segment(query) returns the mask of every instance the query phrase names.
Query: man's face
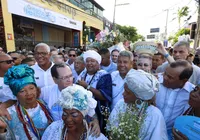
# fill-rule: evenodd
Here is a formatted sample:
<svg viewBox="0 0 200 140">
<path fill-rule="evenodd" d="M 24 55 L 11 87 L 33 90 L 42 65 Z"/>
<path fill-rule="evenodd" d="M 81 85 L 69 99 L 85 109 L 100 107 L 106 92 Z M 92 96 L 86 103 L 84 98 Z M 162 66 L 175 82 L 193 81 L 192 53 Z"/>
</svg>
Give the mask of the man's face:
<svg viewBox="0 0 200 140">
<path fill-rule="evenodd" d="M 59 89 L 64 89 L 69 86 L 72 86 L 73 84 L 73 77 L 71 69 L 67 66 L 65 67 L 63 67 L 57 68 L 58 76 L 58 78 L 54 78 L 55 83 L 58 85 Z"/>
<path fill-rule="evenodd" d="M 117 67 L 119 71 L 120 74 L 125 75 L 127 74 L 132 67 L 133 62 L 128 58 L 130 57 L 123 56 L 119 56 L 118 59 L 117 63 Z"/>
<path fill-rule="evenodd" d="M 179 47 L 174 47 L 173 52 L 173 56 L 175 60 L 181 59 L 186 60 L 188 55 L 189 55 L 188 48 L 187 50 L 186 46 L 177 46 Z"/>
<path fill-rule="evenodd" d="M 70 61 L 74 62 L 77 56 L 75 51 L 70 51 L 68 55 L 70 60 Z"/>
<path fill-rule="evenodd" d="M 110 54 L 108 53 L 106 54 L 102 54 L 101 57 L 102 58 L 101 65 L 104 66 L 109 66 L 110 62 Z"/>
<path fill-rule="evenodd" d="M 14 61 L 15 65 L 17 65 L 21 64 L 22 59 L 21 58 L 19 53 L 11 53 L 10 55 Z"/>
<path fill-rule="evenodd" d="M 152 61 L 152 67 L 155 71 L 156 70 L 158 66 L 162 65 L 164 61 L 164 59 L 162 55 L 154 55 Z"/>
<path fill-rule="evenodd" d="M 34 55 L 35 59 L 39 66 L 40 64 L 41 66 L 44 65 L 48 64 L 50 61 L 50 57 L 51 55 L 49 51 L 48 53 L 48 49 L 47 51 L 46 47 L 42 46 L 41 46 L 37 47 L 37 49 L 35 50 L 35 54 Z"/>
<path fill-rule="evenodd" d="M 181 67 L 171 68 L 169 65 L 166 69 L 165 73 L 164 71 L 163 80 L 163 84 L 165 87 L 174 89 L 179 88 L 183 88 L 181 87 L 185 84 L 184 80 L 180 80 L 179 77 L 181 73 L 184 69 L 185 68 Z"/>
<path fill-rule="evenodd" d="M 152 64 L 151 60 L 147 58 L 139 58 L 137 62 L 137 69 L 140 69 L 145 71 L 146 72 L 150 73 L 151 72 Z"/>
<path fill-rule="evenodd" d="M 83 71 L 85 67 L 85 63 L 78 59 L 76 59 L 74 65 L 75 71 L 78 73 Z"/>
<path fill-rule="evenodd" d="M 14 64 L 14 62 L 10 56 L 5 54 L 6 55 L 1 55 L 0 58 L 0 71 L 1 71 L 5 74 L 9 68 L 11 68 Z"/>
<path fill-rule="evenodd" d="M 111 55 L 112 61 L 112 62 L 117 63 L 118 55 L 119 57 L 119 52 L 117 51 L 113 51 Z"/>
</svg>

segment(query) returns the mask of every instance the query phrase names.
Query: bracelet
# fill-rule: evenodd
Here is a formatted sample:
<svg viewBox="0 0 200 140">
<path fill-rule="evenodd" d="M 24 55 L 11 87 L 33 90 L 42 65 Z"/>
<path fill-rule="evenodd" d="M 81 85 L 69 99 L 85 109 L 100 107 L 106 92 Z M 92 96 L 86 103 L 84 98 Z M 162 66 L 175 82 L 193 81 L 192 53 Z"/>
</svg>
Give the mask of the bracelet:
<svg viewBox="0 0 200 140">
<path fill-rule="evenodd" d="M 86 89 L 89 90 L 91 86 L 89 84 Z"/>
<path fill-rule="evenodd" d="M 163 55 L 165 56 L 164 57 L 166 58 L 170 55 L 167 53 Z"/>
</svg>

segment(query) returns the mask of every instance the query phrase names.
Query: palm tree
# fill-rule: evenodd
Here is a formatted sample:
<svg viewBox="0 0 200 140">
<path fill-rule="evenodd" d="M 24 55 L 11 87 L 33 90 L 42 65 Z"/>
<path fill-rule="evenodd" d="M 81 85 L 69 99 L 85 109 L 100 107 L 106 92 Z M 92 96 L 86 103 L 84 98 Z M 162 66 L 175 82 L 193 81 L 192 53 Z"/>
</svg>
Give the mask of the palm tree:
<svg viewBox="0 0 200 140">
<path fill-rule="evenodd" d="M 177 15 L 179 27 L 179 31 L 181 27 L 180 28 L 181 24 L 181 20 L 183 17 L 188 16 L 189 11 L 189 7 L 185 6 L 183 7 L 178 9 Z"/>
</svg>

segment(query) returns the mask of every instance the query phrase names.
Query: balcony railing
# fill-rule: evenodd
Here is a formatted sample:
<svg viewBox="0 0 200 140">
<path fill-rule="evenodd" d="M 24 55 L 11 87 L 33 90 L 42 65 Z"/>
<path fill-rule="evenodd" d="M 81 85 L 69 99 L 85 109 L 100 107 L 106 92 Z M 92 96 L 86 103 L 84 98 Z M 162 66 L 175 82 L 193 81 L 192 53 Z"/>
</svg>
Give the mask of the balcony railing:
<svg viewBox="0 0 200 140">
<path fill-rule="evenodd" d="M 57 6 L 58 6 L 59 9 L 66 12 L 78 10 L 80 12 L 82 12 L 97 18 L 101 20 L 103 20 L 103 17 L 95 13 L 92 9 L 88 9 L 87 7 L 75 0 L 65 0 L 68 1 L 81 9 L 85 10 L 84 11 L 84 12 L 80 10 L 76 9 L 72 7 L 57 0 L 43 0 L 49 3 L 50 5 L 53 4 Z"/>
</svg>

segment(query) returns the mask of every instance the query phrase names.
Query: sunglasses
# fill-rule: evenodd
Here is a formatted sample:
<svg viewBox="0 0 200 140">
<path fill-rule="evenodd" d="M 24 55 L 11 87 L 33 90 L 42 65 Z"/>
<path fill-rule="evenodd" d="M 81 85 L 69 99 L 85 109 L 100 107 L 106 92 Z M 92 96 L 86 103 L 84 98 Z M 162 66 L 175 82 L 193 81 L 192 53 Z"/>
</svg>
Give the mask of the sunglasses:
<svg viewBox="0 0 200 140">
<path fill-rule="evenodd" d="M 14 61 L 18 59 L 17 57 L 12 57 L 12 58 Z"/>
<path fill-rule="evenodd" d="M 69 57 L 73 57 L 71 56 L 76 57 L 76 55 L 75 55 L 69 54 Z"/>
<path fill-rule="evenodd" d="M 2 63 L 6 62 L 8 64 L 14 63 L 14 60 L 7 60 L 3 61 L 0 61 L 0 63 Z"/>
</svg>

